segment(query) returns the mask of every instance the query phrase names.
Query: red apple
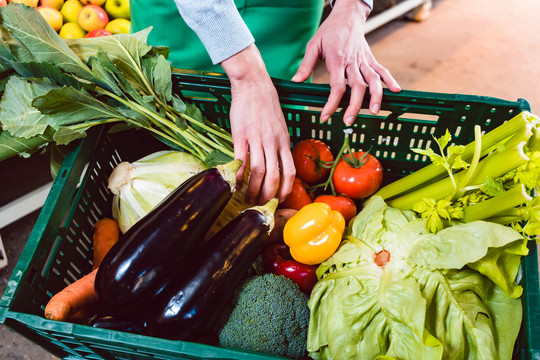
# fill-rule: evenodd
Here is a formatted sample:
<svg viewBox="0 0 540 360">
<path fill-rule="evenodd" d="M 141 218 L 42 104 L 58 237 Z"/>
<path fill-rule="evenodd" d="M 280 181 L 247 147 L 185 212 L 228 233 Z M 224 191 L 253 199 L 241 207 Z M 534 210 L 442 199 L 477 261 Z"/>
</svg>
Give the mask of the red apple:
<svg viewBox="0 0 540 360">
<path fill-rule="evenodd" d="M 7 4 L 6 0 L 0 0 L 0 8 L 2 6 L 6 6 Z"/>
<path fill-rule="evenodd" d="M 78 23 L 83 29 L 87 31 L 91 31 L 95 29 L 102 29 L 106 26 L 109 21 L 109 17 L 105 10 L 101 7 L 97 5 L 86 5 L 79 11 L 78 18 Z"/>
<path fill-rule="evenodd" d="M 95 29 L 87 33 L 86 38 L 88 38 L 104 36 L 112 35 L 113 34 L 109 31 L 104 29 Z"/>
<path fill-rule="evenodd" d="M 90 5 L 88 4 L 103 6 L 105 4 L 106 0 L 80 0 L 80 2 L 84 5 Z"/>
</svg>

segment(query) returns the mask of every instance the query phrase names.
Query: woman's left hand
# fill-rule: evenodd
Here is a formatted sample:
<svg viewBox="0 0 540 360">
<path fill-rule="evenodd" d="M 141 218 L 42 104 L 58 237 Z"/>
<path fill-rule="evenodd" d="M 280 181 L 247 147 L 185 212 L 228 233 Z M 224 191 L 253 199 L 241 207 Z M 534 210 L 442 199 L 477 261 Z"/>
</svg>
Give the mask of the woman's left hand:
<svg viewBox="0 0 540 360">
<path fill-rule="evenodd" d="M 344 115 L 344 124 L 351 125 L 360 111 L 363 99 L 368 85 L 371 97 L 369 109 L 372 114 L 377 114 L 380 109 L 383 92 L 381 79 L 392 92 L 400 92 L 400 86 L 387 69 L 378 63 L 373 55 L 364 35 L 364 24 L 371 9 L 361 0 L 336 0 L 333 9 L 306 47 L 306 53 L 293 80 L 297 82 L 304 82 L 310 77 L 319 58 L 324 60 L 330 77 L 330 95 L 321 113 L 321 121 L 327 121 L 337 109 L 348 84 L 351 89 L 350 101 Z"/>
</svg>

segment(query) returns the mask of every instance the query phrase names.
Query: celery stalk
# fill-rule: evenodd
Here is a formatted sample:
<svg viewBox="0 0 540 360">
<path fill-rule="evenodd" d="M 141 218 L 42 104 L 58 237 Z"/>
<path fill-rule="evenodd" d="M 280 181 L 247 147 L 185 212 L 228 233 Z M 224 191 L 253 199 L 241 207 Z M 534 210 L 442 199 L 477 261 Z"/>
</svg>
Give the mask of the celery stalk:
<svg viewBox="0 0 540 360">
<path fill-rule="evenodd" d="M 499 143 L 506 139 L 510 139 L 517 144 L 517 143 L 528 140 L 532 133 L 528 129 L 532 126 L 537 125 L 540 121 L 537 117 L 528 112 L 524 111 L 514 117 L 491 131 L 483 135 L 482 140 L 482 149 L 481 156 L 485 156 Z M 415 190 L 446 176 L 446 170 L 441 166 L 430 164 L 409 175 L 404 177 L 381 188 L 375 195 L 381 196 L 384 200 L 394 198 Z M 474 155 L 475 143 L 471 141 L 465 148 L 462 159 L 466 161 L 470 161 Z M 515 134 L 519 134 L 519 138 L 514 137 Z"/>
<path fill-rule="evenodd" d="M 526 143 L 523 141 L 518 146 L 490 154 L 480 161 L 474 173 L 469 182 L 466 186 L 482 185 L 488 178 L 495 179 L 520 166 L 526 163 L 529 159 L 525 154 L 523 150 Z M 414 204 L 426 198 L 431 198 L 437 200 L 442 199 L 452 194 L 455 190 L 450 178 L 448 177 L 397 198 L 387 201 L 388 205 L 403 210 L 411 210 Z M 466 171 L 460 171 L 454 177 L 457 183 L 461 183 L 461 181 L 466 175 Z"/>
<path fill-rule="evenodd" d="M 464 216 L 462 220 L 464 222 L 469 222 L 487 219 L 493 217 L 497 217 L 500 213 L 514 208 L 532 200 L 532 197 L 528 194 L 524 185 L 520 184 L 501 194 L 487 200 L 463 208 Z"/>
</svg>

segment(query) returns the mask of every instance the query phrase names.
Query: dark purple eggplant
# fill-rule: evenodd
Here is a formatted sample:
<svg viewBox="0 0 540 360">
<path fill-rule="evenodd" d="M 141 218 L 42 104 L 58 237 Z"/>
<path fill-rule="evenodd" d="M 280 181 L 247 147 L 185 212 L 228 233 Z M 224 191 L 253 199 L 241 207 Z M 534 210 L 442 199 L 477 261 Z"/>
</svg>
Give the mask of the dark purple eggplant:
<svg viewBox="0 0 540 360">
<path fill-rule="evenodd" d="M 234 160 L 228 164 L 205 170 L 193 176 L 176 189 L 144 217 L 132 226 L 110 250 L 103 260 L 96 275 L 95 285 L 101 315 L 116 315 L 143 308 L 146 303 L 160 292 L 168 281 L 172 278 L 183 261 L 186 254 L 204 235 L 229 201 L 235 188 L 235 175 L 240 164 L 240 160 Z"/>
<path fill-rule="evenodd" d="M 116 316 L 107 316 L 99 317 L 95 319 L 91 322 L 92 327 L 101 328 L 118 331 L 128 332 L 136 334 L 144 334 L 146 325 L 146 318 L 142 312 L 136 314 L 127 314 Z"/>
<path fill-rule="evenodd" d="M 264 206 L 255 206 L 242 212 L 205 243 L 187 256 L 188 261 L 174 279 L 166 285 L 163 292 L 152 301 L 147 311 L 145 335 L 177 340 L 193 340 L 209 332 L 211 327 L 232 297 L 234 292 L 246 275 L 251 265 L 257 256 L 262 244 L 269 239 L 269 235 L 274 225 L 274 213 L 277 206 L 277 199 L 273 199 Z"/>
</svg>

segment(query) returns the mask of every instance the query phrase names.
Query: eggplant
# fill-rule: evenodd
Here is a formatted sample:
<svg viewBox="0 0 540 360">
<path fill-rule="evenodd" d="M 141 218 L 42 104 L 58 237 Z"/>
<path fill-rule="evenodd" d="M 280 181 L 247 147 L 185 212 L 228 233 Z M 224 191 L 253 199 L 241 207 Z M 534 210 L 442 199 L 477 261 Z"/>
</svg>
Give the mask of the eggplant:
<svg viewBox="0 0 540 360">
<path fill-rule="evenodd" d="M 161 292 L 165 285 L 173 276 L 184 261 L 184 257 L 191 247 L 202 238 L 229 201 L 235 188 L 235 175 L 241 163 L 241 160 L 234 160 L 227 164 L 207 169 L 191 177 L 172 192 L 148 214 L 132 226 L 109 251 L 103 260 L 96 275 L 95 288 L 99 303 L 100 315 L 117 315 L 143 308 L 154 297 Z"/>
<path fill-rule="evenodd" d="M 243 211 L 200 247 L 191 252 L 188 261 L 174 279 L 168 283 L 161 294 L 155 298 L 148 309 L 144 331 L 145 335 L 175 340 L 194 340 L 210 332 L 212 325 L 216 321 L 226 305 L 232 298 L 236 289 L 244 279 L 251 265 L 256 258 L 263 244 L 268 240 L 274 224 L 274 213 L 278 203 L 277 199 L 273 199 L 264 206 L 256 206 Z"/>
</svg>

